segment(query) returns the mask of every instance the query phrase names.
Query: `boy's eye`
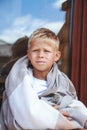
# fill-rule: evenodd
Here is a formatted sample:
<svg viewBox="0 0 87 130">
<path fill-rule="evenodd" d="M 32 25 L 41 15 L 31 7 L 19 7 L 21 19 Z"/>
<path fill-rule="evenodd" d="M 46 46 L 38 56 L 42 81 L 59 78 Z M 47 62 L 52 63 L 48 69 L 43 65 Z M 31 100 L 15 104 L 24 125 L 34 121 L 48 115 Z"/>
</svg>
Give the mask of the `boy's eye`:
<svg viewBox="0 0 87 130">
<path fill-rule="evenodd" d="M 51 52 L 49 50 L 45 50 L 45 52 Z"/>
<path fill-rule="evenodd" d="M 51 53 L 51 51 L 49 50 L 43 50 L 44 53 Z M 39 52 L 41 51 L 37 49 L 33 49 L 35 50 L 32 50 L 32 52 Z"/>
<path fill-rule="evenodd" d="M 32 52 L 37 52 L 39 50 L 32 50 Z"/>
<path fill-rule="evenodd" d="M 51 51 L 49 50 L 44 50 L 44 52 L 51 53 Z"/>
</svg>

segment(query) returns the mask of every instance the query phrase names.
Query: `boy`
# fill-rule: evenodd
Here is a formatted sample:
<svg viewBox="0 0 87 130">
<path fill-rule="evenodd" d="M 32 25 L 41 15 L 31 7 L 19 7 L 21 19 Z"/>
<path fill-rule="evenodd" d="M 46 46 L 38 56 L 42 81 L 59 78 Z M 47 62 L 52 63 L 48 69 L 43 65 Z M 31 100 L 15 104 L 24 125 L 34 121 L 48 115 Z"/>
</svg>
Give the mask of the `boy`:
<svg viewBox="0 0 87 130">
<path fill-rule="evenodd" d="M 60 71 L 59 71 L 58 67 L 56 63 L 60 58 L 61 54 L 59 50 L 59 40 L 57 36 L 50 30 L 45 28 L 35 30 L 29 38 L 28 45 L 27 56 L 25 56 L 17 61 L 10 72 L 6 80 L 6 87 L 4 95 L 4 99 L 2 107 L 2 117 L 4 122 L 1 122 L 1 127 L 8 130 L 18 130 L 39 129 L 70 129 L 83 128 L 87 128 L 87 109 L 81 102 L 77 100 L 76 92 L 74 87 L 72 83 L 65 74 Z"/>
</svg>

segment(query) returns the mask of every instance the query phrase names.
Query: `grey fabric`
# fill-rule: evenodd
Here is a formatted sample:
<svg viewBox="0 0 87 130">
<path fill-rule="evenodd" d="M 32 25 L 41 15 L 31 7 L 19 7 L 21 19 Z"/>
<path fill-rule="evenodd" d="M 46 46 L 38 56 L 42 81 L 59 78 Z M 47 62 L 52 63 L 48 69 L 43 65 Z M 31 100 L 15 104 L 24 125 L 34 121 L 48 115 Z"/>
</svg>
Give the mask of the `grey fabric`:
<svg viewBox="0 0 87 130">
<path fill-rule="evenodd" d="M 47 82 L 48 86 L 47 90 L 43 92 L 44 93 L 40 95 L 39 98 L 46 101 L 48 103 L 53 106 L 53 105 L 58 104 L 60 106 L 59 109 L 59 110 L 63 110 L 69 112 L 69 113 L 71 116 L 72 120 L 73 120 L 79 123 L 80 127 L 80 128 L 84 128 L 85 126 L 87 129 L 87 112 L 85 117 L 84 114 L 79 111 L 78 114 L 74 113 L 78 111 L 78 109 L 70 107 L 69 105 L 72 104 L 73 100 L 79 101 L 77 99 L 77 97 L 76 92 L 74 87 L 72 83 L 66 75 L 58 69 L 58 67 L 56 63 L 55 62 L 50 72 L 48 73 L 47 78 Z M 16 130 L 14 129 L 20 130 L 20 129 L 22 130 L 23 129 L 19 127 L 17 123 L 17 122 L 14 121 L 14 117 L 11 112 L 10 109 L 9 103 L 8 102 L 8 98 L 11 94 L 16 88 L 6 88 L 6 95 L 4 100 L 2 109 L 3 109 L 4 116 L 4 120 L 5 122 L 5 118 L 9 117 L 8 120 L 9 121 L 5 124 L 10 123 L 11 128 L 8 129 L 10 130 Z M 19 65 L 22 65 L 17 67 L 17 69 L 16 67 L 17 73 L 15 72 L 13 75 L 13 76 L 15 80 L 15 76 L 21 76 L 21 70 L 21 69 L 19 68 L 24 67 L 24 74 L 22 76 L 26 75 L 25 74 L 25 70 L 27 73 L 28 68 L 27 67 L 28 61 L 27 57 L 24 57 L 24 59 L 16 61 L 22 63 Z M 16 81 L 12 82 L 16 84 L 20 83 L 20 81 L 14 82 Z M 5 115 L 5 113 L 8 113 L 8 115 Z M 16 86 L 16 87 L 18 86 L 14 85 L 11 87 Z M 16 126 L 17 128 L 14 127 Z M 20 71 L 18 71 L 19 69 Z M 11 80 L 13 80 L 12 78 Z M 78 115 L 79 113 L 79 117 Z M 21 78 L 22 80 L 22 77 Z"/>
<path fill-rule="evenodd" d="M 48 87 L 47 91 L 44 92 L 41 96 L 41 98 L 51 105 L 53 105 L 58 104 L 59 106 L 59 110 L 61 110 L 65 111 L 69 113 L 71 118 L 76 121 L 79 122 L 80 126 L 83 128 L 87 128 L 87 112 L 86 115 L 82 113 L 80 113 L 82 112 L 78 110 L 80 109 L 69 107 L 70 104 L 72 104 L 73 100 L 77 100 L 77 104 L 80 102 L 77 99 L 77 97 L 74 85 L 72 83 L 68 77 L 62 72 L 58 69 L 58 67 L 56 63 L 54 63 L 53 67 L 49 73 L 47 77 Z"/>
<path fill-rule="evenodd" d="M 48 86 L 47 90 L 43 92 L 44 93 L 39 96 L 41 97 L 45 100 L 48 99 L 46 100 L 50 102 L 48 103 L 53 105 L 57 104 L 60 105 L 60 108 L 65 107 L 66 107 L 71 103 L 73 99 L 76 99 L 77 101 L 77 97 L 75 89 L 72 83 L 66 75 L 58 69 L 58 67 L 56 63 L 54 63 L 53 67 L 47 76 L 47 82 Z"/>
</svg>

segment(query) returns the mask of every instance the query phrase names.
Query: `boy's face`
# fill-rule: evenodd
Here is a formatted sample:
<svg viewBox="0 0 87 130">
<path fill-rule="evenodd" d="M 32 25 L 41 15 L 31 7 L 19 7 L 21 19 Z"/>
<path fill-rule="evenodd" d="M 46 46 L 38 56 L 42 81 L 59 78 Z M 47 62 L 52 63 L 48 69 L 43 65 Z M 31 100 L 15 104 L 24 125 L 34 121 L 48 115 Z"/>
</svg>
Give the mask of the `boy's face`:
<svg viewBox="0 0 87 130">
<path fill-rule="evenodd" d="M 45 41 L 38 39 L 34 40 L 33 40 L 27 52 L 28 57 L 31 62 L 32 66 L 33 64 L 34 70 L 35 70 L 43 72 L 47 72 L 47 74 L 50 70 L 54 62 L 58 61 L 60 57 L 60 52 L 58 51 L 57 50 L 55 46 L 49 43 L 49 41 Z"/>
</svg>

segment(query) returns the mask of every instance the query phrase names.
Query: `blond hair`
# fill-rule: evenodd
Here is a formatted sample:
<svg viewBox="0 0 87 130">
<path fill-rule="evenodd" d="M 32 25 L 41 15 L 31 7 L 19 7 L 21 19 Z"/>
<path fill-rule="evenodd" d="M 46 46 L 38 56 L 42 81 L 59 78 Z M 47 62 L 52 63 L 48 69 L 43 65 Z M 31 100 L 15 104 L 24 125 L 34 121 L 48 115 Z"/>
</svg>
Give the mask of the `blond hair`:
<svg viewBox="0 0 87 130">
<path fill-rule="evenodd" d="M 32 40 L 38 39 L 38 38 L 46 41 L 50 41 L 51 44 L 54 44 L 57 49 L 59 48 L 59 40 L 57 36 L 56 37 L 55 33 L 50 30 L 46 28 L 40 28 L 38 29 L 31 34 L 28 41 L 28 47 L 29 49 L 31 42 L 32 44 Z"/>
</svg>

